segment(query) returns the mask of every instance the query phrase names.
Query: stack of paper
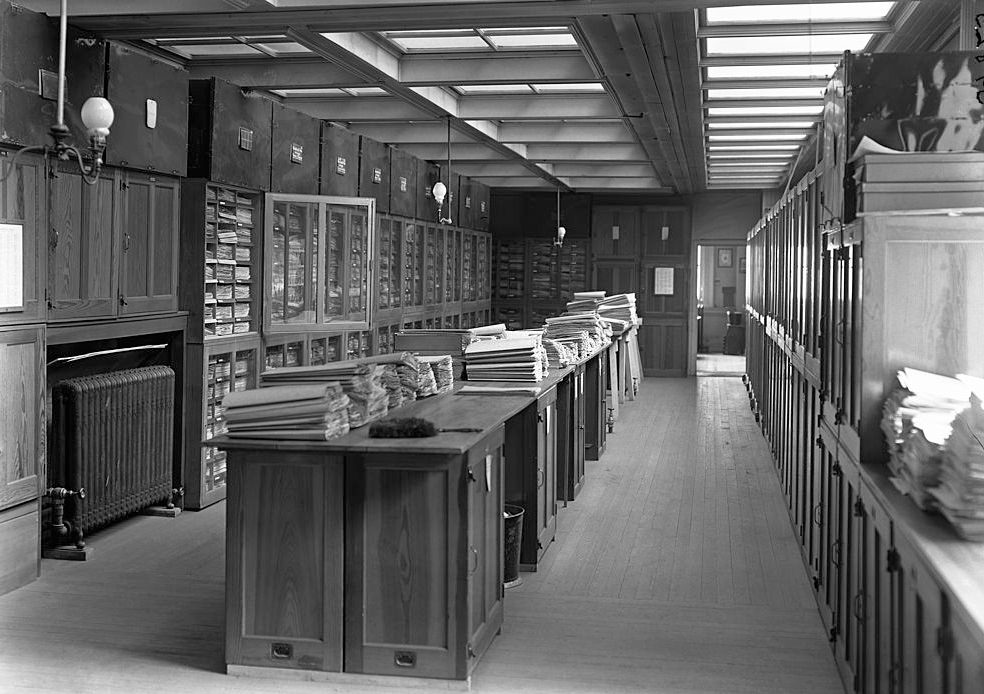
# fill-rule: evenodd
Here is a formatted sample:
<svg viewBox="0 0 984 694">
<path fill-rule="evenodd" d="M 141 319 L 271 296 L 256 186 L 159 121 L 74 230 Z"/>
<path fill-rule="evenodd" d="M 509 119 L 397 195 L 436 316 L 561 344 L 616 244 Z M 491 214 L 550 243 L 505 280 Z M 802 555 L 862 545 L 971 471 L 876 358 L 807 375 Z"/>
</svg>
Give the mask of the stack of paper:
<svg viewBox="0 0 984 694">
<path fill-rule="evenodd" d="M 450 355 L 445 355 L 441 356 L 423 356 L 418 359 L 423 363 L 429 365 L 433 375 L 437 392 L 439 394 L 450 392 L 453 388 L 454 384 L 453 367 L 453 362 Z"/>
<path fill-rule="evenodd" d="M 911 496 L 922 509 L 936 508 L 936 498 L 929 492 L 940 483 L 942 463 L 946 442 L 951 432 L 953 420 L 959 412 L 968 406 L 970 391 L 968 387 L 956 379 L 907 368 L 897 372 L 897 388 L 887 399 L 883 408 L 882 428 L 888 442 L 890 456 L 889 467 L 893 475 L 893 482 L 899 490 Z"/>
<path fill-rule="evenodd" d="M 537 382 L 543 379 L 543 363 L 541 359 L 542 347 L 535 338 L 521 337 L 471 343 L 466 350 L 465 357 L 467 381 L 514 381 Z"/>
<path fill-rule="evenodd" d="M 296 367 L 288 367 L 265 371 L 261 376 L 261 387 L 282 386 L 294 386 L 320 384 L 327 382 L 338 382 L 349 399 L 349 424 L 351 428 L 358 428 L 386 415 L 388 408 L 389 396 L 382 384 L 383 365 L 362 360 L 352 360 L 337 362 L 320 366 Z"/>
<path fill-rule="evenodd" d="M 349 399 L 337 382 L 325 382 L 317 385 L 276 387 L 230 393 L 223 398 L 224 418 L 229 438 L 268 438 L 306 440 L 327 440 L 349 432 L 348 406 Z"/>
</svg>

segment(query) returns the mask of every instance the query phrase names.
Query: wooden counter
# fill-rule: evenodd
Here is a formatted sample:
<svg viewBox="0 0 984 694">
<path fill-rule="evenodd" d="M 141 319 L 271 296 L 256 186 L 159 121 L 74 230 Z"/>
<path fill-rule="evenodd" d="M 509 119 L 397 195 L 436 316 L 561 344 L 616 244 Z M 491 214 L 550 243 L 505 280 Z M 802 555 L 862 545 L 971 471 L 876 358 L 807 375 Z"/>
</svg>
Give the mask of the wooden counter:
<svg viewBox="0 0 984 694">
<path fill-rule="evenodd" d="M 479 397 L 448 394 L 412 403 L 398 410 L 398 416 L 423 416 L 441 427 L 475 426 L 479 433 L 450 433 L 423 439 L 369 439 L 367 426 L 327 442 L 213 440 L 228 454 L 226 660 L 230 672 L 248 666 L 466 680 L 502 625 L 503 423 L 529 406 L 531 397 Z"/>
</svg>

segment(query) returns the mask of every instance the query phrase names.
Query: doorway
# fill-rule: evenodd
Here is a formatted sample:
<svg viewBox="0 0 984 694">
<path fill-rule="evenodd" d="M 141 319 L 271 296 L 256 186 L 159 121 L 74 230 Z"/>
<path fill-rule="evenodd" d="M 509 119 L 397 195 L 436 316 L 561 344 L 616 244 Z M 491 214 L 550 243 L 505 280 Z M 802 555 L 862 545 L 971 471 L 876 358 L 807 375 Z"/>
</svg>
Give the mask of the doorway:
<svg viewBox="0 0 984 694">
<path fill-rule="evenodd" d="M 696 255 L 697 269 L 697 334 L 696 375 L 701 376 L 739 376 L 745 373 L 745 326 L 744 314 L 746 283 L 746 246 L 738 241 L 699 242 Z"/>
</svg>

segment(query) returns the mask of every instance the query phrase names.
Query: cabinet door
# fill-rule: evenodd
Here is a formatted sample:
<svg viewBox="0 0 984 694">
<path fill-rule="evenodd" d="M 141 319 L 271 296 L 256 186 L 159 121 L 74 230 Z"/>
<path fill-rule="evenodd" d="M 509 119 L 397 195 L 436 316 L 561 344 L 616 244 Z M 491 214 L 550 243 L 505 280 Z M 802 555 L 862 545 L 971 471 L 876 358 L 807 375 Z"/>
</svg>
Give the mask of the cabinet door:
<svg viewBox="0 0 984 694">
<path fill-rule="evenodd" d="M 0 410 L 0 510 L 36 498 L 39 493 L 39 479 L 44 469 L 44 442 L 43 437 L 45 414 L 44 327 L 34 327 L 0 330 L 0 390 L 6 403 Z"/>
<path fill-rule="evenodd" d="M 0 301 L 0 323 L 20 323 L 35 322 L 43 316 L 43 306 L 44 248 L 49 239 L 45 229 L 42 204 L 44 192 L 44 166 L 41 157 L 23 155 L 6 180 L 0 182 L 0 223 L 4 230 L 0 240 L 1 253 L 10 253 L 10 241 L 20 245 L 20 295 L 17 306 L 2 305 L 10 302 Z M 7 168 L 10 164 L 6 151 L 0 151 L 0 166 Z M 10 278 L 4 277 L 0 284 L 5 285 Z"/>
<path fill-rule="evenodd" d="M 129 173 L 124 185 L 123 228 L 121 258 L 120 314 L 129 314 L 175 311 L 177 306 L 177 262 L 179 206 L 178 180 L 174 179 Z"/>
<path fill-rule="evenodd" d="M 61 170 L 52 178 L 51 241 L 48 265 L 49 320 L 109 317 L 116 315 L 118 277 L 113 259 L 118 257 L 118 215 L 119 183 L 112 173 L 106 171 L 94 185 L 86 185 L 79 174 Z"/>
</svg>

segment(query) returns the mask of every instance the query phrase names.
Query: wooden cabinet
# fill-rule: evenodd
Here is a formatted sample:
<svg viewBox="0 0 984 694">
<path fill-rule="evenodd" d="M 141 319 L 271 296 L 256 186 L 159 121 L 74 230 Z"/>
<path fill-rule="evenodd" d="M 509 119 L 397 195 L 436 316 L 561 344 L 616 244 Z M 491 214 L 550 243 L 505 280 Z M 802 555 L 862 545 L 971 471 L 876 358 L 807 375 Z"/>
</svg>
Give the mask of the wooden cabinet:
<svg viewBox="0 0 984 694">
<path fill-rule="evenodd" d="M 126 45 L 110 42 L 106 74 L 106 97 L 113 105 L 115 115 L 111 135 L 108 139 L 105 160 L 108 164 L 184 177 L 187 168 L 188 126 L 188 77 L 185 69 L 152 57 Z"/>
<path fill-rule="evenodd" d="M 502 589 L 503 420 L 515 407 L 515 398 L 504 399 L 491 407 L 477 398 L 465 403 L 443 396 L 407 406 L 407 415 L 425 417 L 443 427 L 465 420 L 479 428 L 481 433 L 405 441 L 369 440 L 364 428 L 328 442 L 218 442 L 228 455 L 226 659 L 230 673 L 252 666 L 357 674 L 466 680 L 502 625 Z"/>
<path fill-rule="evenodd" d="M 216 78 L 189 80 L 189 125 L 188 176 L 228 185 L 260 190 L 268 190 L 270 183 L 270 160 L 272 129 L 272 102 L 257 95 L 247 95 L 237 86 Z"/>
<path fill-rule="evenodd" d="M 180 195 L 178 179 L 105 168 L 95 186 L 86 185 L 78 174 L 60 170 L 52 180 L 51 240 L 48 256 L 48 318 L 53 321 L 111 317 L 149 313 L 167 313 L 177 310 L 177 263 Z"/>
<path fill-rule="evenodd" d="M 42 325 L 0 328 L 0 389 L 8 405 L 0 410 L 0 440 L 3 444 L 0 450 L 0 547 L 4 548 L 4 558 L 0 565 L 0 595 L 37 579 L 40 569 L 40 526 L 38 501 L 45 472 L 45 356 L 45 330 Z"/>
<path fill-rule="evenodd" d="M 558 424 L 557 405 L 559 376 L 553 374 L 540 384 L 542 391 L 526 408 L 506 421 L 505 436 L 506 502 L 524 508 L 522 539 L 520 551 L 520 567 L 534 571 L 556 534 L 556 493 Z"/>
<path fill-rule="evenodd" d="M 177 307 L 177 262 L 179 234 L 178 226 L 180 197 L 178 180 L 129 172 L 123 182 L 125 193 L 122 224 L 119 314 L 132 314 L 175 311 Z"/>
<path fill-rule="evenodd" d="M 558 434 L 557 449 L 557 499 L 565 502 L 574 500 L 583 486 L 585 475 L 585 371 L 583 362 L 572 366 L 571 373 L 558 384 L 557 407 Z"/>
<path fill-rule="evenodd" d="M 39 156 L 25 155 L 20 158 L 7 179 L 0 182 L 0 225 L 5 225 L 6 234 L 11 234 L 18 238 L 21 250 L 21 297 L 18 306 L 0 306 L 0 324 L 36 322 L 43 319 L 45 291 L 44 282 L 46 267 L 46 248 L 48 241 L 45 195 L 45 163 Z M 0 150 L 0 166 L 7 168 L 10 164 L 11 152 Z"/>
</svg>

